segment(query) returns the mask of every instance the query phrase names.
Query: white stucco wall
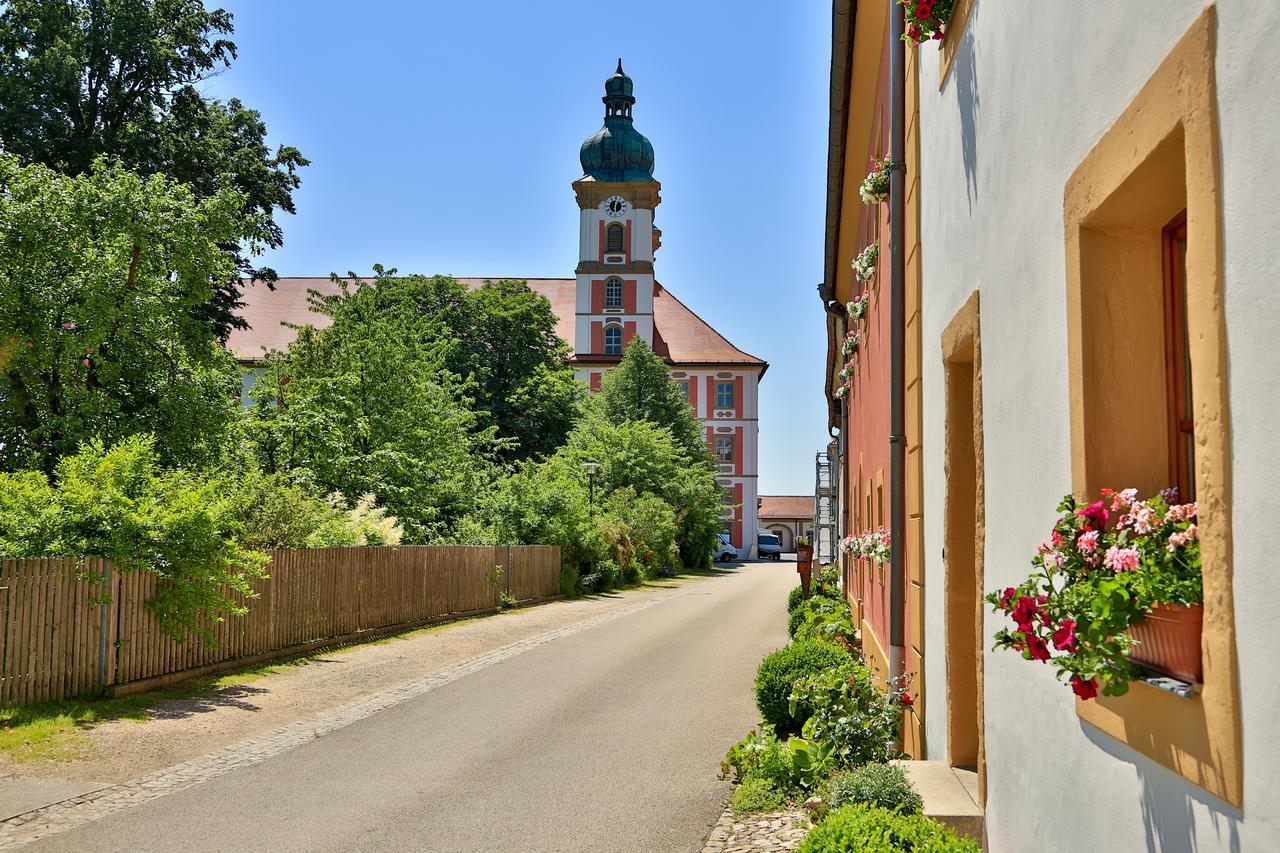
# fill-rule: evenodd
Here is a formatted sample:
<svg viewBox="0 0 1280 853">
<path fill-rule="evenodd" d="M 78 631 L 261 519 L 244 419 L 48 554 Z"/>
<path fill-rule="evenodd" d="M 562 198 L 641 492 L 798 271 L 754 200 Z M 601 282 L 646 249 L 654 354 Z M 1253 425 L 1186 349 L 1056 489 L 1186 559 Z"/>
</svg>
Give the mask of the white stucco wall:
<svg viewBox="0 0 1280 853">
<path fill-rule="evenodd" d="M 945 662 L 942 631 L 943 383 L 939 335 L 972 290 L 981 289 L 986 497 L 985 587 L 989 590 L 1025 578 L 1030 556 L 1052 522 L 1057 501 L 1071 486 L 1062 190 L 1070 174 L 1119 115 L 1205 6 L 1200 0 L 1085 0 L 1034 4 L 978 0 L 945 88 L 938 90 L 939 56 L 934 46 L 920 48 L 923 305 L 926 603 L 926 735 L 930 757 L 946 759 Z M 1084 723 L 1075 714 L 1071 694 L 1051 673 L 1007 653 L 984 655 L 989 842 L 993 851 L 1056 850 L 1280 850 L 1280 672 L 1269 633 L 1280 584 L 1272 553 L 1280 457 L 1273 434 L 1280 404 L 1274 381 L 1280 369 L 1274 337 L 1280 326 L 1280 219 L 1273 206 L 1280 193 L 1280 121 L 1274 88 L 1280 80 L 1280 2 L 1221 0 L 1218 5 L 1217 75 L 1222 174 L 1233 469 L 1234 588 L 1244 744 L 1244 807 L 1237 810 Z M 985 638 L 1000 627 L 988 613 Z"/>
</svg>

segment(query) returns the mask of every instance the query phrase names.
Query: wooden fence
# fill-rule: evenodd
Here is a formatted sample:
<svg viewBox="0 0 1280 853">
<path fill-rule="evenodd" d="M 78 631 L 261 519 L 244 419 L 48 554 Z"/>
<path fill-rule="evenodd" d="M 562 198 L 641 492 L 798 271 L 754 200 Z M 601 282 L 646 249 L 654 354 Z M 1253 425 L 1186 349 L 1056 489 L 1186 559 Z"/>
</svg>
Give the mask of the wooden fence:
<svg viewBox="0 0 1280 853">
<path fill-rule="evenodd" d="M 400 546 L 272 551 L 266 576 L 255 583 L 257 597 L 247 601 L 248 613 L 211 626 L 216 643 L 172 640 L 144 605 L 154 592 L 157 576 L 147 572 L 105 572 L 102 558 L 2 559 L 0 567 L 0 707 L 11 707 L 76 696 L 106 688 L 380 629 L 496 607 L 500 590 L 521 601 L 556 595 L 559 590 L 559 547 L 552 546 Z M 504 567 L 497 588 L 489 580 L 494 565 Z"/>
</svg>

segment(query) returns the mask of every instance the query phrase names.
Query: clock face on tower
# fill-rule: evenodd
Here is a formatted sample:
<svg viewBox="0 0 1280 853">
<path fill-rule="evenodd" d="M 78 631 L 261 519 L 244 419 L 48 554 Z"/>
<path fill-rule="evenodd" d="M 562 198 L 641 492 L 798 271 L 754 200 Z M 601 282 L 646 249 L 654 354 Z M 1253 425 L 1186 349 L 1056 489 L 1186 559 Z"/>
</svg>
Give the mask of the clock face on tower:
<svg viewBox="0 0 1280 853">
<path fill-rule="evenodd" d="M 613 195 L 605 200 L 603 204 L 603 210 L 606 216 L 616 219 L 624 216 L 628 210 L 629 204 L 625 198 L 619 195 Z"/>
</svg>

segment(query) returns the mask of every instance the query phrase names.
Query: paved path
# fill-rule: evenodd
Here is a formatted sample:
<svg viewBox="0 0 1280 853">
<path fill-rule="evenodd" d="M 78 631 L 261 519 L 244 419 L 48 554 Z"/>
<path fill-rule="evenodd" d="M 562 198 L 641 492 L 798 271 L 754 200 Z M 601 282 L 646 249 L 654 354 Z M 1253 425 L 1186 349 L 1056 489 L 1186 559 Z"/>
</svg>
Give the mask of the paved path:
<svg viewBox="0 0 1280 853">
<path fill-rule="evenodd" d="M 30 827 L 71 825 L 30 845 L 31 850 L 115 851 L 293 850 L 571 851 L 696 851 L 719 816 L 727 785 L 714 778 L 725 749 L 756 721 L 751 678 L 762 655 L 785 642 L 785 594 L 796 581 L 792 564 L 757 564 L 686 587 L 671 596 L 517 643 L 228 750 L 32 819 Z M 22 827 L 14 827 L 8 841 L 18 841 Z"/>
</svg>

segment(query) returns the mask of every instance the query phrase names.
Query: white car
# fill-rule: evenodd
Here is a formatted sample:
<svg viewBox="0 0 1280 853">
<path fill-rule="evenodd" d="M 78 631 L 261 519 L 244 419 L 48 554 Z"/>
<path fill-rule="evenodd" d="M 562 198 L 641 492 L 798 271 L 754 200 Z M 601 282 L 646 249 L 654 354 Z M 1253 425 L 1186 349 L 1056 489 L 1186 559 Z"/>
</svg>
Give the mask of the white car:
<svg viewBox="0 0 1280 853">
<path fill-rule="evenodd" d="M 721 533 L 717 535 L 717 540 L 712 549 L 712 557 L 715 562 L 723 562 L 734 561 L 738 559 L 738 553 L 736 548 L 732 544 L 728 533 Z"/>
</svg>

